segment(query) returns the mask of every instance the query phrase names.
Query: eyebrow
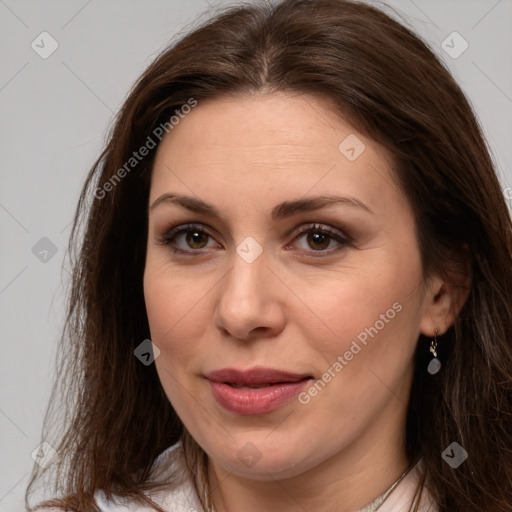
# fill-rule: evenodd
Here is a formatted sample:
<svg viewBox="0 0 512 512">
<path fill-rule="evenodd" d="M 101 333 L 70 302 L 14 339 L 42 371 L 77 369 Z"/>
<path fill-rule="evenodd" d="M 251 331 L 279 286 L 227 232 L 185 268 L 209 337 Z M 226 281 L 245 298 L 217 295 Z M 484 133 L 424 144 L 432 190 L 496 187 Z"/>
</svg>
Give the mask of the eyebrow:
<svg viewBox="0 0 512 512">
<path fill-rule="evenodd" d="M 374 212 L 364 203 L 356 198 L 339 196 L 325 195 L 317 196 L 282 202 L 272 209 L 271 216 L 273 220 L 283 219 L 299 213 L 318 210 L 327 206 L 334 204 L 340 204 L 359 208 L 368 213 L 374 214 Z M 161 204 L 175 204 L 194 212 L 207 215 L 217 219 L 221 217 L 219 210 L 212 204 L 194 197 L 170 193 L 165 193 L 157 198 L 152 204 L 149 209 L 151 211 Z"/>
</svg>

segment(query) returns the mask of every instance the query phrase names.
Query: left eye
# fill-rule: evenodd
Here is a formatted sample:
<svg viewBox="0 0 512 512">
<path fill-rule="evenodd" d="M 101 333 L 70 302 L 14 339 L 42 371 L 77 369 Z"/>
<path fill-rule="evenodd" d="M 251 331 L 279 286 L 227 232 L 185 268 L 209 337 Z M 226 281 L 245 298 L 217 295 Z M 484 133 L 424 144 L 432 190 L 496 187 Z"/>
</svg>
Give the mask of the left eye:
<svg viewBox="0 0 512 512">
<path fill-rule="evenodd" d="M 312 248 L 314 252 L 327 252 L 328 249 L 332 249 L 331 243 L 335 242 L 335 246 L 344 246 L 348 244 L 348 239 L 336 230 L 331 229 L 330 227 L 329 227 L 316 224 L 302 227 L 296 239 L 300 239 L 305 237 L 306 243 L 309 246 L 304 249 Z"/>
</svg>

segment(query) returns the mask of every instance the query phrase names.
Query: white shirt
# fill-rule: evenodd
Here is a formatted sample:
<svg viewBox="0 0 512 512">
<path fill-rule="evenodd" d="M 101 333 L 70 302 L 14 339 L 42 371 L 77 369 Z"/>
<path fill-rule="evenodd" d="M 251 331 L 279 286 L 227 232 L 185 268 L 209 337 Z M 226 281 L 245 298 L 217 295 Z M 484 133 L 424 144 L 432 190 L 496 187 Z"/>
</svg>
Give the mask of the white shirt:
<svg viewBox="0 0 512 512">
<path fill-rule="evenodd" d="M 172 489 L 168 490 L 153 491 L 150 497 L 164 509 L 170 512 L 204 512 L 192 479 L 187 469 L 182 455 L 181 444 L 177 443 L 167 449 L 158 456 L 153 465 L 152 474 L 164 477 L 173 473 L 174 479 L 179 478 L 177 482 L 173 481 Z M 414 495 L 422 466 L 420 461 L 397 485 L 382 505 L 378 508 L 378 512 L 404 512 L 408 511 Z M 108 501 L 103 492 L 99 489 L 94 495 L 97 506 L 101 512 L 156 512 L 148 505 L 136 503 L 126 498 L 114 497 Z M 426 490 L 424 489 L 419 509 L 420 512 L 438 512 Z M 57 509 L 40 509 L 35 512 L 62 512 Z M 372 510 L 365 507 L 358 512 Z"/>
</svg>

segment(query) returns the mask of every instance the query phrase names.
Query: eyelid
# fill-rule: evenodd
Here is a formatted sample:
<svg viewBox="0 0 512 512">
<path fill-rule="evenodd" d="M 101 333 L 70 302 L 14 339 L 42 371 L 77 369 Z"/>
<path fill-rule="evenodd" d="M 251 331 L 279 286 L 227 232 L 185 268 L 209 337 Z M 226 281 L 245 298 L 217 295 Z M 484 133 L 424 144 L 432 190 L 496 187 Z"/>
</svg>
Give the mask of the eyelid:
<svg viewBox="0 0 512 512">
<path fill-rule="evenodd" d="M 316 222 L 314 223 L 309 223 L 301 225 L 297 229 L 293 231 L 291 236 L 295 238 L 299 235 L 305 232 L 314 231 L 321 231 L 327 234 L 337 238 L 341 239 L 346 242 L 350 241 L 351 237 L 342 230 L 323 223 Z"/>
<path fill-rule="evenodd" d="M 204 232 L 211 236 L 213 236 L 208 230 L 208 226 L 205 230 L 205 225 L 201 223 L 187 223 L 183 224 L 178 224 L 169 228 L 165 233 L 164 236 L 169 238 L 183 231 L 191 231 L 195 229 L 199 231 Z"/>
<path fill-rule="evenodd" d="M 192 223 L 180 223 L 173 225 L 168 228 L 160 235 L 156 235 L 155 239 L 155 243 L 165 245 L 170 244 L 172 239 L 183 232 L 195 230 L 203 232 L 209 236 L 209 237 L 214 238 L 214 236 L 211 232 L 209 227 L 204 224 L 191 222 Z M 199 252 L 199 250 L 195 250 L 191 249 L 190 252 Z M 188 251 L 183 250 L 184 253 Z"/>
</svg>

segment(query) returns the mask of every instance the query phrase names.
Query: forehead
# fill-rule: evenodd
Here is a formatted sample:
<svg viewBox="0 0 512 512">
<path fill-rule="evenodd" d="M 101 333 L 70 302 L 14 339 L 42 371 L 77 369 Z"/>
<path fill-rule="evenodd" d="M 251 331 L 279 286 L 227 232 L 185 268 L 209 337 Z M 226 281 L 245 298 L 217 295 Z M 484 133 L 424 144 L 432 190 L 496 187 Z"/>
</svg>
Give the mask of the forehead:
<svg viewBox="0 0 512 512">
<path fill-rule="evenodd" d="M 248 201 L 265 201 L 277 193 L 303 197 L 310 191 L 315 193 L 340 192 L 352 195 L 363 195 L 365 203 L 381 200 L 384 186 L 396 190 L 389 157 L 383 147 L 354 129 L 338 112 L 328 100 L 314 96 L 294 93 L 273 93 L 223 97 L 199 102 L 163 139 L 158 149 L 153 171 L 150 201 L 169 188 L 183 192 L 192 190 L 202 196 L 215 195 L 223 200 L 236 199 L 229 192 L 247 196 Z"/>
<path fill-rule="evenodd" d="M 337 156 L 339 139 L 356 131 L 335 111 L 335 107 L 328 99 L 304 94 L 279 92 L 280 93 L 228 96 L 202 101 L 173 128 L 159 147 L 164 150 L 170 146 L 178 153 L 180 147 L 183 152 L 191 148 L 201 151 L 210 151 L 216 148 L 228 147 L 232 150 L 263 147 L 270 152 L 274 146 L 282 153 L 288 149 L 306 156 L 312 153 L 329 150 L 325 158 Z"/>
</svg>

